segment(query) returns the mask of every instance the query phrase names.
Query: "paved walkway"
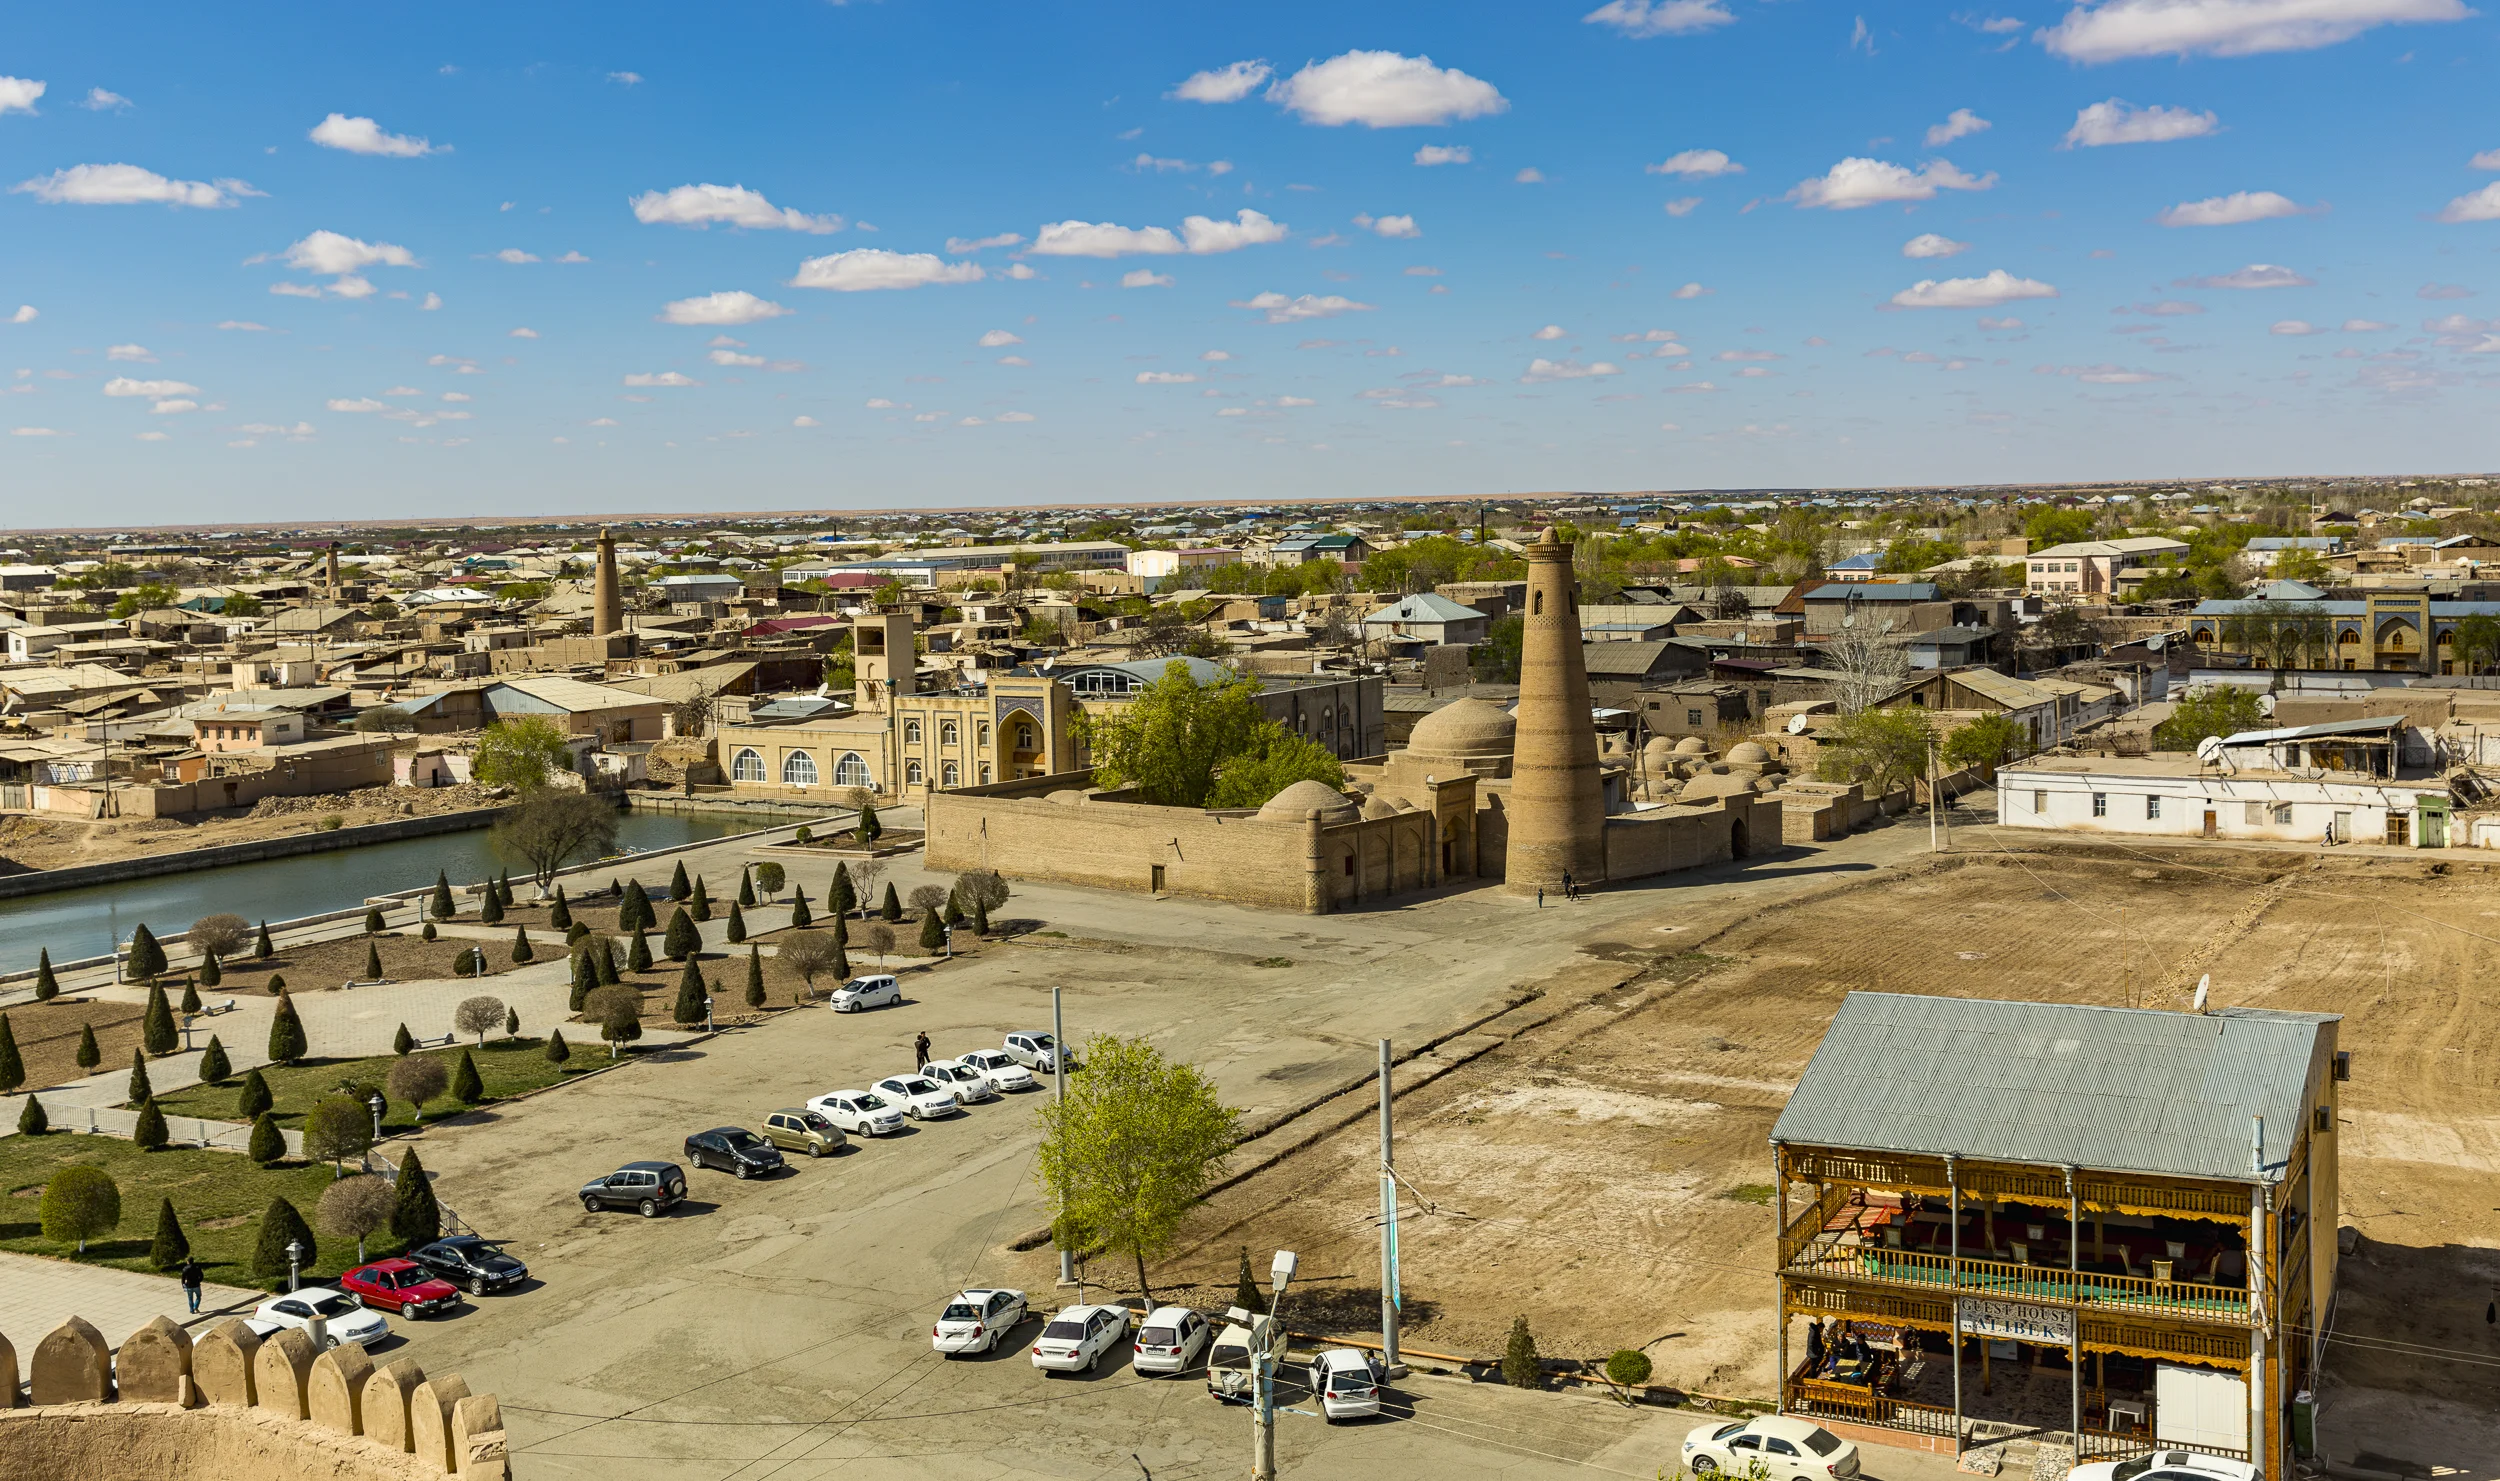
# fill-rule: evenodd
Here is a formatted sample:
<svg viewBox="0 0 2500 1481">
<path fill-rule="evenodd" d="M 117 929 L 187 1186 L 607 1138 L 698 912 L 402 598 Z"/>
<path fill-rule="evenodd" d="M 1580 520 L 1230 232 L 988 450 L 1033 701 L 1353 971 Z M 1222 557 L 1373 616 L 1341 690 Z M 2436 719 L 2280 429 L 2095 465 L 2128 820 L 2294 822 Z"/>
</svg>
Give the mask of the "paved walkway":
<svg viewBox="0 0 2500 1481">
<path fill-rule="evenodd" d="M 185 1296 L 175 1277 L 0 1251 L 0 1332 L 18 1352 L 21 1375 L 37 1343 L 72 1316 L 82 1317 L 95 1326 L 107 1342 L 118 1346 L 128 1335 L 161 1314 L 191 1328 L 196 1335 L 224 1317 L 250 1311 L 268 1293 L 210 1283 L 204 1287 L 201 1311 L 196 1317 L 187 1312 Z"/>
</svg>

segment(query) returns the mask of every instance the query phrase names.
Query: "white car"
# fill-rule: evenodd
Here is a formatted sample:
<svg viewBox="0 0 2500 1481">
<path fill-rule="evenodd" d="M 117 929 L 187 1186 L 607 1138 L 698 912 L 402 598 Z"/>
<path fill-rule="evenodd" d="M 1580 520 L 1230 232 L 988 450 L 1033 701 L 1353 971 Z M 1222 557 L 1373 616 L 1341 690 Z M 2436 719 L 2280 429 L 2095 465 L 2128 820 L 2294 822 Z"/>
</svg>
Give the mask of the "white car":
<svg viewBox="0 0 2500 1481">
<path fill-rule="evenodd" d="M 949 1090 L 959 1104 L 968 1105 L 997 1099 L 998 1091 L 980 1070 L 957 1061 L 937 1061 L 922 1065 L 920 1074 Z"/>
<path fill-rule="evenodd" d="M 2068 1481 L 2167 1481 L 2253 1481 L 2258 1473 L 2251 1463 L 2180 1450 L 2158 1451 L 2113 1462 L 2096 1462 L 2073 1467 L 2068 1473 Z"/>
<path fill-rule="evenodd" d="M 1125 1306 L 1083 1305 L 1064 1308 L 1048 1323 L 1030 1351 L 1036 1369 L 1061 1372 L 1092 1371 L 1104 1356 L 1127 1335 L 1129 1315 Z"/>
<path fill-rule="evenodd" d="M 1059 1046 L 1051 1033 L 1036 1030 L 1008 1034 L 1004 1041 L 1005 1052 L 1011 1059 L 1038 1074 L 1056 1073 Z M 1077 1063 L 1072 1053 L 1066 1057 L 1071 1070 Z"/>
<path fill-rule="evenodd" d="M 1691 1430 L 1682 1448 L 1683 1467 L 1700 1476 L 1721 1471 L 1740 1477 L 1749 1474 L 1752 1463 L 1759 1460 L 1769 1481 L 1801 1481 L 1805 1478 L 1849 1480 L 1859 1475 L 1860 1463 L 1857 1447 L 1810 1422 L 1785 1416 L 1759 1416 L 1745 1421 L 1721 1421 Z"/>
<path fill-rule="evenodd" d="M 920 1074 L 890 1077 L 877 1083 L 872 1092 L 900 1104 L 914 1120 L 925 1120 L 960 1114 L 961 1108 L 951 1088 Z"/>
<path fill-rule="evenodd" d="M 862 1137 L 874 1137 L 901 1131 L 905 1114 L 900 1107 L 871 1092 L 858 1090 L 841 1090 L 816 1097 L 806 1102 L 806 1108 L 816 1112 L 847 1133 Z"/>
<path fill-rule="evenodd" d="M 871 975 L 850 979 L 832 992 L 828 1005 L 836 1012 L 851 1012 L 874 1007 L 899 1005 L 902 1000 L 896 978 L 890 975 Z"/>
<path fill-rule="evenodd" d="M 1143 1319 L 1132 1349 L 1132 1369 L 1137 1372 L 1177 1374 L 1190 1370 L 1211 1339 L 1213 1328 L 1198 1312 L 1187 1308 L 1166 1306 L 1154 1309 Z"/>
<path fill-rule="evenodd" d="M 1032 1073 L 1004 1050 L 977 1050 L 959 1057 L 954 1063 L 978 1070 L 999 1092 L 1008 1093 L 1034 1089 L 1037 1083 Z"/>
<path fill-rule="evenodd" d="M 1019 1289 L 974 1289 L 962 1291 L 951 1299 L 932 1328 L 932 1347 L 943 1355 L 994 1351 L 1028 1316 L 1027 1295 Z"/>
<path fill-rule="evenodd" d="M 354 1297 L 329 1286 L 302 1286 L 293 1292 L 275 1296 L 261 1303 L 246 1321 L 256 1336 L 265 1338 L 285 1328 L 309 1329 L 316 1318 L 324 1323 L 323 1347 L 334 1347 L 344 1342 L 357 1342 L 369 1348 L 390 1335 L 390 1325 L 381 1313 L 364 1308 Z"/>
<path fill-rule="evenodd" d="M 1308 1382 L 1312 1394 L 1319 1399 L 1325 1421 L 1375 1416 L 1380 1413 L 1379 1389 L 1382 1375 L 1368 1355 L 1351 1347 L 1321 1351 L 1310 1365 Z"/>
</svg>

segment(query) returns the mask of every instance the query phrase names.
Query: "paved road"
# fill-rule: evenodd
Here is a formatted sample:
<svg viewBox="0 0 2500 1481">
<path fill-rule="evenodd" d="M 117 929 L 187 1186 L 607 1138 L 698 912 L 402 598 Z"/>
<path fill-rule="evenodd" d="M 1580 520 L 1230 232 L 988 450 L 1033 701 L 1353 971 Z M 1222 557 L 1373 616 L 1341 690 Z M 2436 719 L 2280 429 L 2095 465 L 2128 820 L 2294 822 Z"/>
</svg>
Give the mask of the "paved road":
<svg viewBox="0 0 2500 1481">
<path fill-rule="evenodd" d="M 211 1283 L 204 1286 L 201 1313 L 192 1317 L 176 1279 L 102 1266 L 86 1266 L 40 1257 L 0 1251 L 0 1331 L 17 1351 L 21 1375 L 37 1343 L 72 1316 L 81 1316 L 97 1327 L 107 1342 L 117 1345 L 128 1335 L 161 1314 L 197 1332 L 225 1317 L 251 1310 L 267 1293 Z"/>
</svg>

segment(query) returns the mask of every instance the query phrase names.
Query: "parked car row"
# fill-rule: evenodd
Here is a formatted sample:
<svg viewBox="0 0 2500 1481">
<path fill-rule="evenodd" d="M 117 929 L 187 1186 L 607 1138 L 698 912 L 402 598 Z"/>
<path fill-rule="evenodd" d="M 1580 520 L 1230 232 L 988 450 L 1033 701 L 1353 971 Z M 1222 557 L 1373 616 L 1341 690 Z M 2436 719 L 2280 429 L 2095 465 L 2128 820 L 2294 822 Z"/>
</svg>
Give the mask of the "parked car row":
<svg viewBox="0 0 2500 1481">
<path fill-rule="evenodd" d="M 462 1306 L 464 1291 L 472 1296 L 512 1288 L 528 1279 L 527 1267 L 495 1241 L 471 1234 L 445 1237 L 401 1256 L 363 1263 L 342 1273 L 335 1286 L 303 1286 L 260 1303 L 246 1322 L 258 1337 L 291 1327 L 317 1333 L 324 1348 L 354 1341 L 369 1348 L 392 1335 L 384 1311 L 419 1321 Z"/>
</svg>

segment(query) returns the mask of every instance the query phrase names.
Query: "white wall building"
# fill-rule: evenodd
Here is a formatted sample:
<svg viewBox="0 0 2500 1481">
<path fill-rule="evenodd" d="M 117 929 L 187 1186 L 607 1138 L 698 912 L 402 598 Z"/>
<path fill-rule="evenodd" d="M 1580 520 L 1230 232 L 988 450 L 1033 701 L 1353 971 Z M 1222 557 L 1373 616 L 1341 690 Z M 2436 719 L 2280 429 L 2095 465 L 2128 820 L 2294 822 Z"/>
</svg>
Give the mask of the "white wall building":
<svg viewBox="0 0 2500 1481">
<path fill-rule="evenodd" d="M 2004 826 L 2157 838 L 2207 838 L 2315 843 L 2344 842 L 2439 848 L 2469 841 L 2451 837 L 2449 794 L 2435 778 L 2416 783 L 2374 780 L 2360 775 L 2317 777 L 2249 768 L 2230 774 L 2185 757 L 2038 757 L 2001 769 L 1998 774 L 1999 821 Z"/>
</svg>

